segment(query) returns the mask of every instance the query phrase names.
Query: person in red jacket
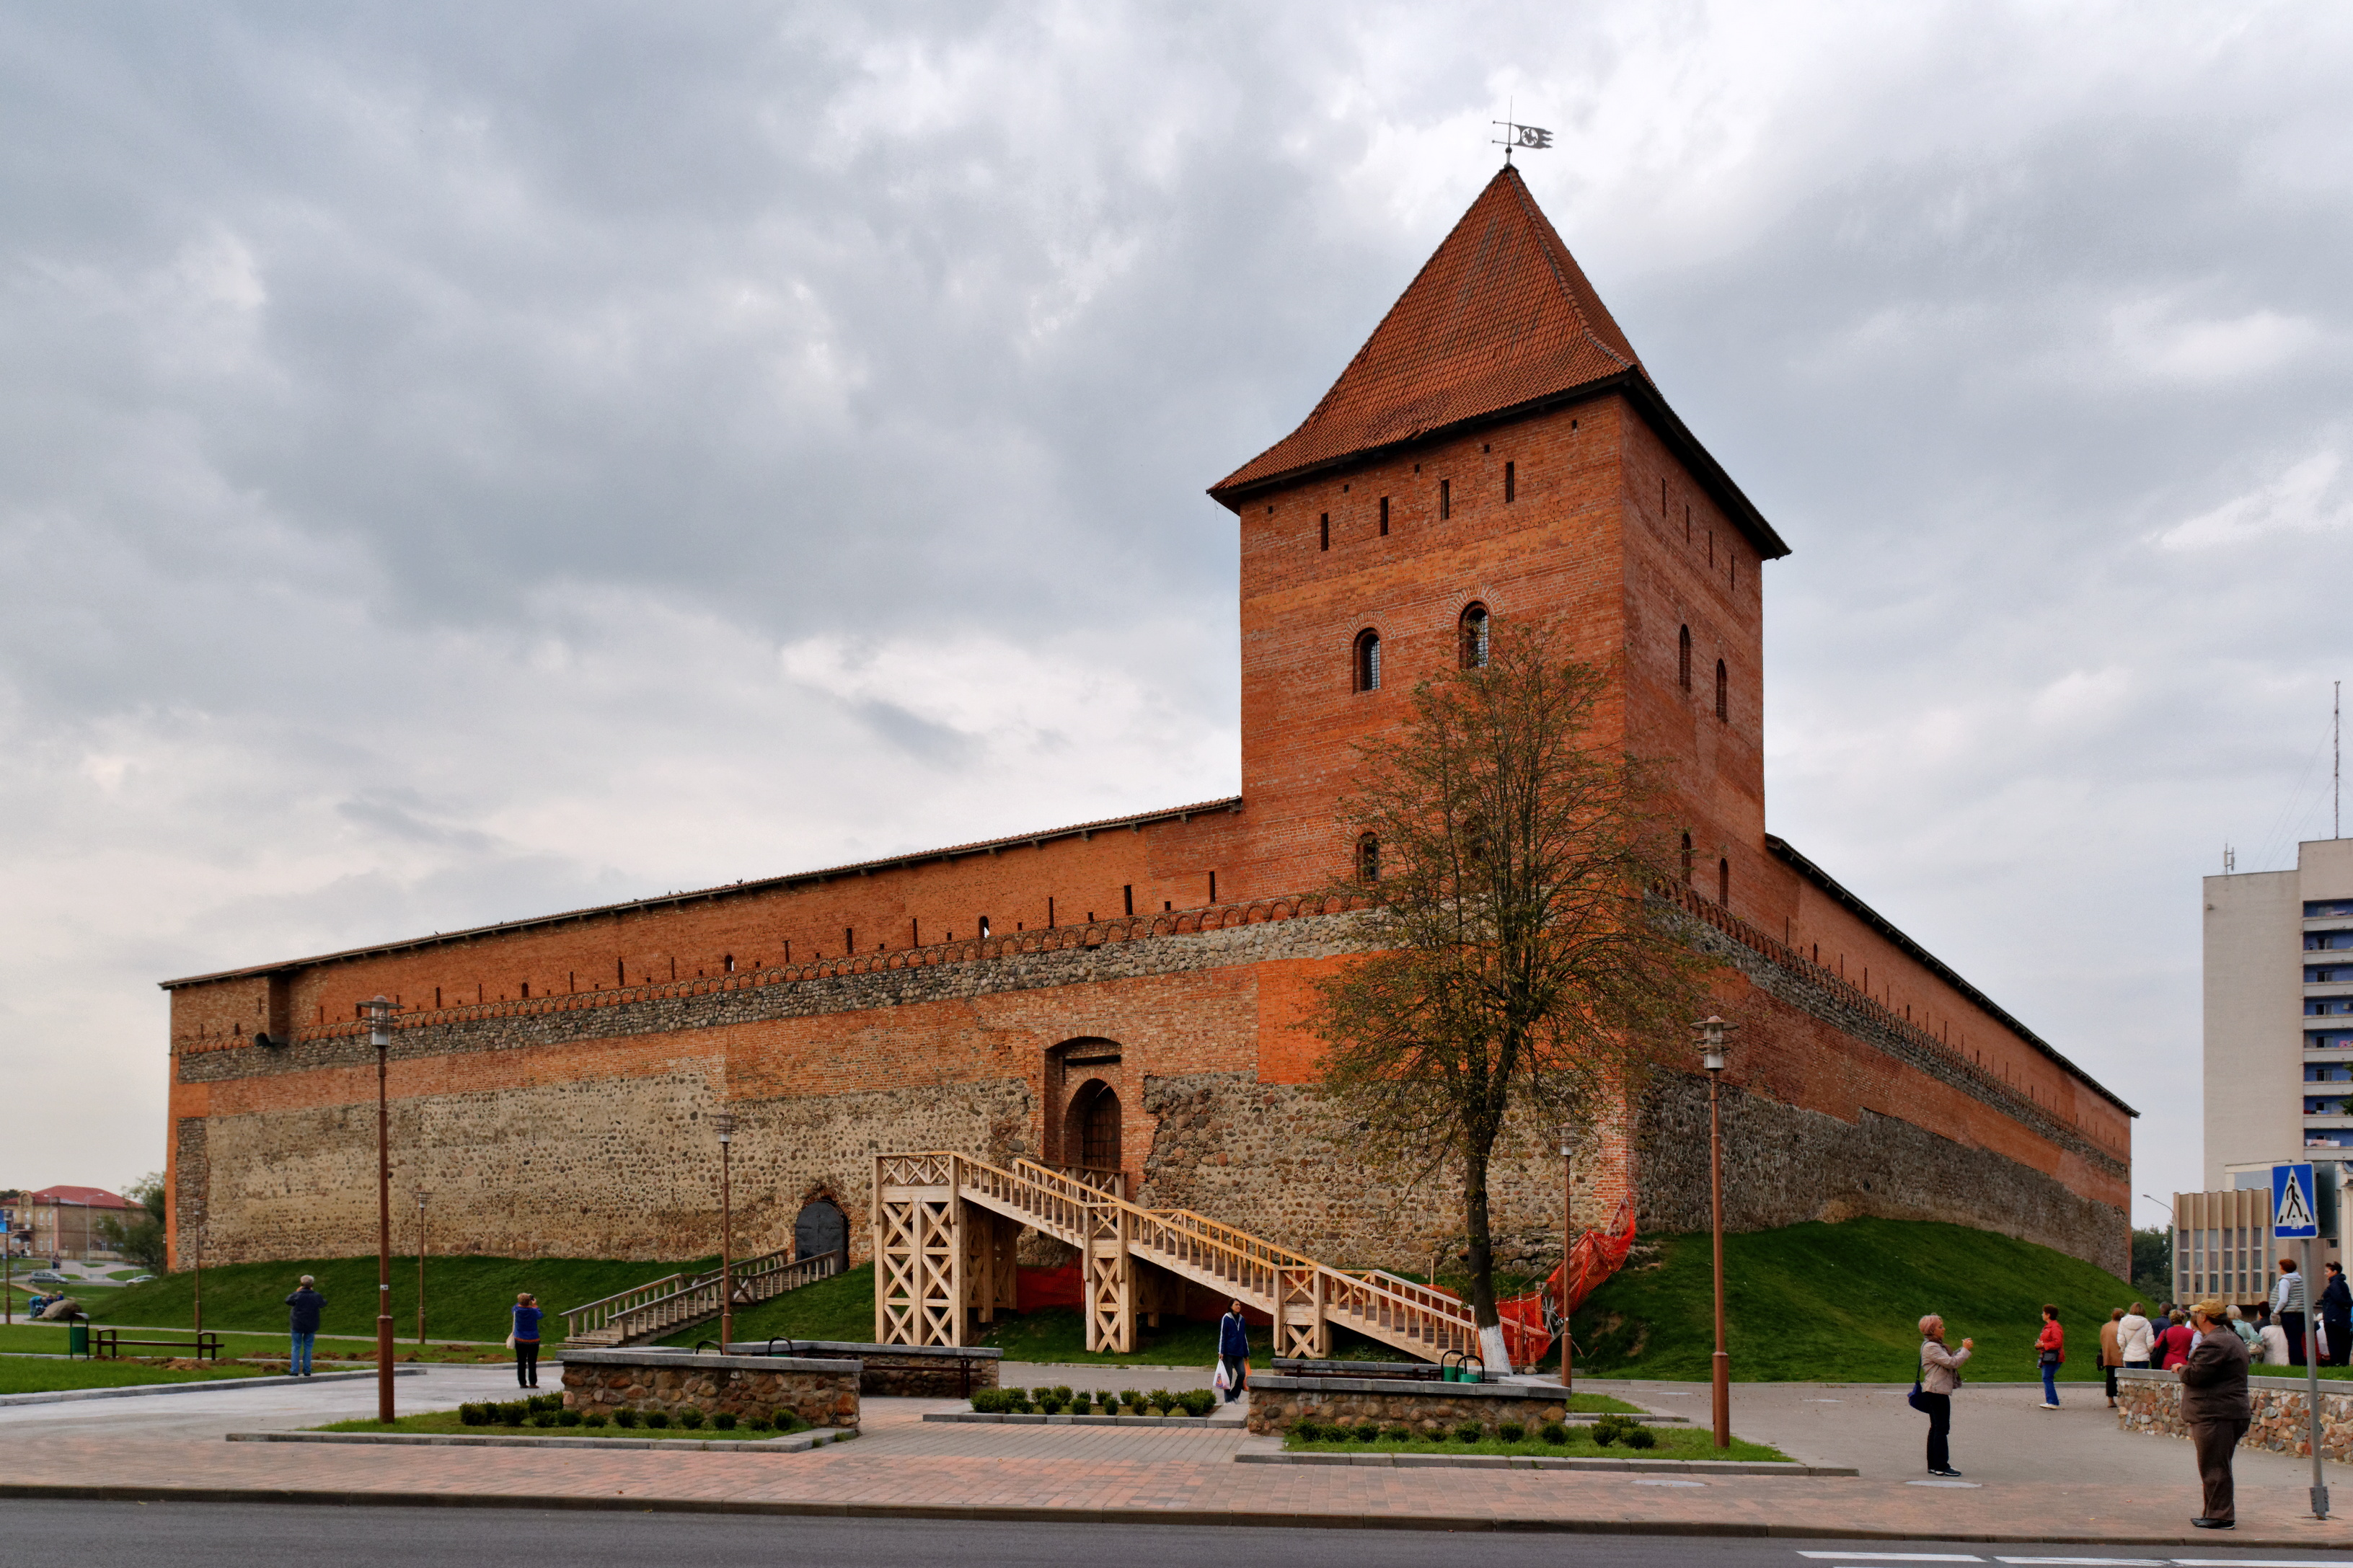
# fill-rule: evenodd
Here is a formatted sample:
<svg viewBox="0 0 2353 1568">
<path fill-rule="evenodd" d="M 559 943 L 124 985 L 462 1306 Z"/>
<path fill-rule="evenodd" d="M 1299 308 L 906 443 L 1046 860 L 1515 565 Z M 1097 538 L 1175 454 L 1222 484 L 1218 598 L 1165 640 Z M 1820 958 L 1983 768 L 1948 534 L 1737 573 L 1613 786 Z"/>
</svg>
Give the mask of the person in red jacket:
<svg viewBox="0 0 2353 1568">
<path fill-rule="evenodd" d="M 2156 1363 L 2160 1370 L 2175 1370 L 2186 1363 L 2198 1337 L 2188 1323 L 2186 1314 L 2177 1308 L 2170 1315 L 2170 1323 L 2159 1339 Z"/>
<path fill-rule="evenodd" d="M 2064 1360 L 2063 1335 L 2057 1305 L 2046 1304 L 2042 1308 L 2043 1325 L 2036 1344 L 2045 1395 L 2042 1408 L 2054 1410 L 2060 1408 L 2055 1385 L 2056 1372 Z"/>
</svg>

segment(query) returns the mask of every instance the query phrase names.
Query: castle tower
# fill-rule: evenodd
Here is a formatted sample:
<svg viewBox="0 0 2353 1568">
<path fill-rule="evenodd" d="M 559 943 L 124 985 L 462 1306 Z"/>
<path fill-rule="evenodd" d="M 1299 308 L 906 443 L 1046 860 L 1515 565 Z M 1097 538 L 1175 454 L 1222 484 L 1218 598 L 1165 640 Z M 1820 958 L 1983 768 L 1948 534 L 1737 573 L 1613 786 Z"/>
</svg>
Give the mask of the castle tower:
<svg viewBox="0 0 2353 1568">
<path fill-rule="evenodd" d="M 1512 166 L 1497 173 L 1299 428 L 1210 489 L 1240 521 L 1243 779 L 1252 844 L 1250 897 L 1319 886 L 1344 873 L 1350 847 L 1333 810 L 1354 772 L 1353 744 L 1399 722 L 1415 683 L 1482 652 L 1483 617 L 1556 621 L 1577 653 L 1620 672 L 1599 742 L 1672 760 L 1698 889 L 1740 906 L 1766 885 L 1761 734 L 1761 563 L 1788 549 L 1665 404 L 1627 339 Z"/>
</svg>

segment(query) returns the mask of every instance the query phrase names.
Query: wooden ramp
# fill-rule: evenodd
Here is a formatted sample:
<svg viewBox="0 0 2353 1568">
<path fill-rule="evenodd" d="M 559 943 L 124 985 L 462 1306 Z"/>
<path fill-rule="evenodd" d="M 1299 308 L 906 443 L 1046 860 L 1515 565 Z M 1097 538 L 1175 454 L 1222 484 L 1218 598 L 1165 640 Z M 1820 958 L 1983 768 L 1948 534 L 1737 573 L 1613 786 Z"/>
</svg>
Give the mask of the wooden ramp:
<svg viewBox="0 0 2353 1568">
<path fill-rule="evenodd" d="M 1014 1249 L 1019 1231 L 1029 1226 L 1078 1248 L 1082 1258 L 1082 1312 L 1089 1351 L 1133 1351 L 1137 1316 L 1162 1310 L 1158 1274 L 1135 1268 L 1139 1261 L 1246 1303 L 1271 1316 L 1278 1355 L 1319 1359 L 1331 1353 L 1331 1329 L 1338 1325 L 1424 1360 L 1479 1348 L 1469 1306 L 1452 1294 L 1377 1270 L 1340 1270 L 1187 1210 L 1148 1210 L 1124 1199 L 1117 1173 L 1058 1170 L 1018 1158 L 1005 1169 L 953 1152 L 878 1154 L 875 1166 L 876 1341 L 884 1344 L 965 1344 L 969 1321 L 991 1322 L 997 1310 L 1016 1306 Z"/>
<path fill-rule="evenodd" d="M 562 1312 L 566 1320 L 565 1343 L 575 1348 L 611 1348 L 638 1343 L 717 1319 L 721 1313 L 720 1270 L 691 1277 L 680 1272 Z M 796 1260 L 786 1249 L 740 1261 L 733 1264 L 733 1305 L 739 1310 L 843 1271 L 847 1259 L 840 1250 Z"/>
</svg>

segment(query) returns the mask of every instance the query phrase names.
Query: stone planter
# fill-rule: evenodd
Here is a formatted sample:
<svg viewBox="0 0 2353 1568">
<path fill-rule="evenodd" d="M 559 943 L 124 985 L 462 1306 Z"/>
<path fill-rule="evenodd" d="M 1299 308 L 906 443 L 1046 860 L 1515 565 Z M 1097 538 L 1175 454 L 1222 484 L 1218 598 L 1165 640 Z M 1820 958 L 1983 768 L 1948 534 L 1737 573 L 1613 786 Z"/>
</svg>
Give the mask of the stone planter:
<svg viewBox="0 0 2353 1568">
<path fill-rule="evenodd" d="M 860 1364 L 857 1361 L 710 1355 L 648 1350 L 569 1351 L 562 1356 L 565 1406 L 582 1411 L 625 1409 L 675 1412 L 691 1405 L 708 1416 L 725 1411 L 742 1417 L 789 1410 L 815 1427 L 856 1428 L 860 1419 Z"/>
<path fill-rule="evenodd" d="M 1254 1433 L 1282 1432 L 1302 1418 L 1345 1426 L 1371 1422 L 1383 1426 L 1403 1425 L 1418 1432 L 1451 1430 L 1467 1422 L 1476 1422 L 1491 1435 L 1504 1423 L 1515 1423 L 1531 1429 L 1566 1418 L 1566 1391 L 1542 1384 L 1406 1382 L 1400 1380 L 1253 1375 L 1250 1381 L 1249 1430 Z"/>
<path fill-rule="evenodd" d="M 2310 1456 L 2306 1381 L 2302 1377 L 2251 1376 L 2249 1392 L 2253 1418 L 2241 1446 L 2301 1457 Z M 2189 1432 L 2180 1415 L 2181 1386 L 2171 1373 L 2125 1369 L 2118 1372 L 2119 1426 L 2124 1430 L 2186 1438 Z M 2353 1384 L 2324 1377 L 2319 1384 L 2323 1458 L 2353 1463 Z"/>
</svg>

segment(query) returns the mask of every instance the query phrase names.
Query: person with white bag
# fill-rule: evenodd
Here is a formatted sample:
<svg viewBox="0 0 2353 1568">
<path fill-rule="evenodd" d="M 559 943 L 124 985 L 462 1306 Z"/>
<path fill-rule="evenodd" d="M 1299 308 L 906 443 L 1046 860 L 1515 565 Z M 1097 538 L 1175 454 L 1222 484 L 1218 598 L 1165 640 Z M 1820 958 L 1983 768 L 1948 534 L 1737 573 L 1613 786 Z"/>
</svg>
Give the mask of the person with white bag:
<svg viewBox="0 0 2353 1568">
<path fill-rule="evenodd" d="M 1229 1310 L 1219 1321 L 1219 1363 L 1212 1385 L 1221 1392 L 1225 1402 L 1231 1403 L 1247 1390 L 1249 1342 L 1242 1301 L 1234 1299 L 1229 1304 Z"/>
</svg>

